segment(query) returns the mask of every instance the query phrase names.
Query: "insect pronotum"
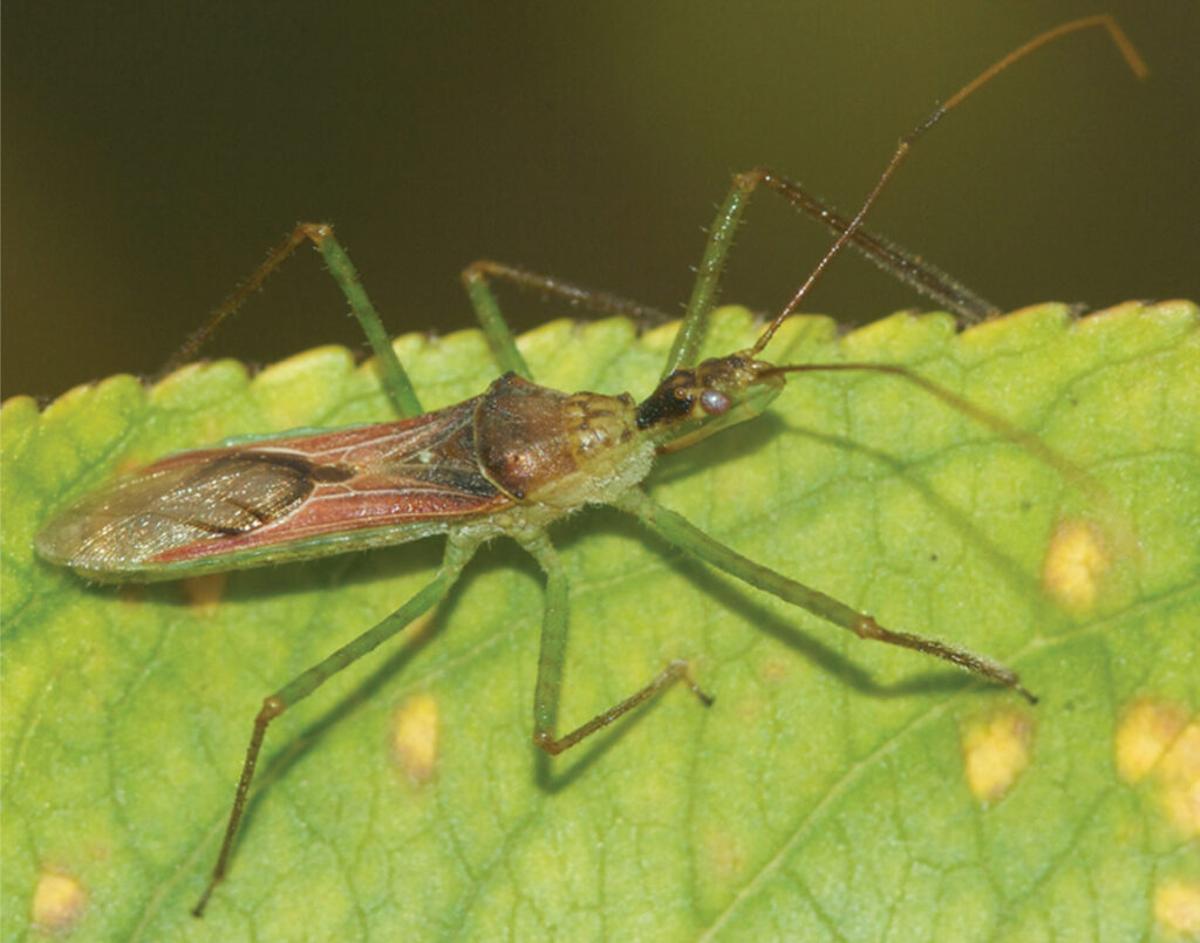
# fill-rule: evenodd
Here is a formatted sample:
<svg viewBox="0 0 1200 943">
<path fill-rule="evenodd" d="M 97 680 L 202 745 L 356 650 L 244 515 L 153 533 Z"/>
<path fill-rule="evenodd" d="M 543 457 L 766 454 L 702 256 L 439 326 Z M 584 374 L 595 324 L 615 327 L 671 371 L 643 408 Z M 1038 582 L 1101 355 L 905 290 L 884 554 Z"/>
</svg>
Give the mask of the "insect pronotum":
<svg viewBox="0 0 1200 943">
<path fill-rule="evenodd" d="M 1110 16 L 1091 16 L 1054 27 L 1006 55 L 960 89 L 901 140 L 872 190 L 852 218 L 843 217 L 782 176 L 762 167 L 737 175 L 708 235 L 695 286 L 657 387 L 646 398 L 559 392 L 536 384 L 502 316 L 489 281 L 501 279 L 604 311 L 643 316 L 647 310 L 629 301 L 491 262 L 476 262 L 462 273 L 466 290 L 503 372 L 481 395 L 426 414 L 349 259 L 326 225 L 302 224 L 214 314 L 176 359 L 185 360 L 299 245 L 310 240 L 319 249 L 377 354 L 387 395 L 401 417 L 398 421 L 271 438 L 173 455 L 115 481 L 58 514 L 35 538 L 41 557 L 101 582 L 165 580 L 446 535 L 443 564 L 428 584 L 391 615 L 265 698 L 256 717 L 217 860 L 193 914 L 200 916 L 228 868 L 265 734 L 271 722 L 340 671 L 392 637 L 441 600 L 483 542 L 510 536 L 536 559 L 547 579 L 534 704 L 533 743 L 550 755 L 559 754 L 681 680 L 705 704 L 712 703 L 682 659 L 672 661 L 642 688 L 564 735 L 556 731 L 565 650 L 568 590 L 565 574 L 548 534 L 550 524 L 585 505 L 607 504 L 632 514 L 660 538 L 728 574 L 858 635 L 942 659 L 1036 701 L 1012 669 L 945 642 L 881 626 L 872 617 L 736 553 L 653 500 L 641 486 L 656 458 L 760 414 L 780 392 L 789 374 L 820 371 L 874 371 L 902 379 L 992 429 L 1077 481 L 1082 473 L 1034 437 L 903 367 L 871 363 L 773 364 L 762 358 L 778 328 L 797 308 L 831 260 L 849 244 L 968 321 L 987 317 L 993 307 L 938 270 L 861 226 L 866 215 L 915 142 L 961 102 L 1015 61 L 1064 35 L 1095 27 L 1106 30 L 1136 75 L 1146 67 Z M 735 229 L 751 194 L 763 184 L 838 234 L 815 268 L 748 349 L 696 363 Z"/>
</svg>

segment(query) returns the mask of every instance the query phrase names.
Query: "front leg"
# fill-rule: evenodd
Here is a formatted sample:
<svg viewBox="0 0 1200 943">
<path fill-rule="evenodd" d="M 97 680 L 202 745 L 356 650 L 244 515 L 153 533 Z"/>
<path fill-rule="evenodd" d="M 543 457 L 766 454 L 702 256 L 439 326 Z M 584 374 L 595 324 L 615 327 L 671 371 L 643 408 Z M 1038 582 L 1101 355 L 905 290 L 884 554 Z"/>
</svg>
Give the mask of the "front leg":
<svg viewBox="0 0 1200 943">
<path fill-rule="evenodd" d="M 829 622 L 851 631 L 859 638 L 878 641 L 912 650 L 950 662 L 968 671 L 1015 690 L 1032 704 L 1038 699 L 1022 685 L 1016 672 L 985 657 L 931 638 L 892 630 L 880 625 L 875 619 L 827 595 L 752 561 L 704 533 L 679 515 L 656 503 L 643 492 L 635 490 L 623 497 L 617 506 L 632 514 L 669 543 L 749 584 L 806 610 Z"/>
</svg>

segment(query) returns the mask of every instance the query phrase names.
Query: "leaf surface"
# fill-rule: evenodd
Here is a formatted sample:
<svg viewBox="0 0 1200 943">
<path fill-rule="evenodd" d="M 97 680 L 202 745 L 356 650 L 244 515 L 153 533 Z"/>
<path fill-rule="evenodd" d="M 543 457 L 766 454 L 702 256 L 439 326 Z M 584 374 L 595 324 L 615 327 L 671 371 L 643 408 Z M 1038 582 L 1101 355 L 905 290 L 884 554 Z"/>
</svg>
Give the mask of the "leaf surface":
<svg viewBox="0 0 1200 943">
<path fill-rule="evenodd" d="M 716 704 L 703 710 L 683 688 L 550 763 L 529 742 L 541 599 L 540 573 L 516 547 L 500 541 L 481 552 L 447 602 L 406 636 L 332 681 L 270 728 L 259 784 L 231 868 L 202 922 L 188 916 L 215 856 L 252 719 L 263 697 L 398 606 L 433 573 L 439 540 L 177 584 L 95 588 L 32 557 L 31 539 L 50 514 L 120 469 L 229 436 L 389 418 L 371 371 L 337 347 L 312 350 L 254 376 L 230 360 L 185 369 L 149 389 L 126 375 L 68 393 L 43 411 L 22 397 L 3 406 L 3 938 L 97 940 L 639 939 L 656 940 L 1114 940 L 1173 938 L 1200 904 L 1200 315 L 1187 303 L 1124 306 L 1073 322 L 1060 306 L 1033 308 L 958 335 L 946 317 L 898 315 L 840 338 L 828 319 L 794 318 L 771 349 L 780 363 L 840 359 L 903 363 L 1039 437 L 1102 485 L 1093 490 L 896 378 L 843 374 L 796 376 L 768 415 L 663 460 L 649 482 L 655 497 L 741 552 L 871 613 L 888 626 L 947 639 L 1012 665 L 1043 701 L 1035 708 L 935 661 L 866 642 L 693 563 L 611 509 L 586 510 L 552 529 L 571 578 L 571 634 L 562 714 L 565 729 L 632 693 L 672 658 L 687 657 Z M 558 320 L 520 340 L 539 381 L 558 388 L 646 394 L 671 342 L 668 329 L 640 336 L 623 320 L 580 326 Z M 428 409 L 479 393 L 496 373 L 479 334 L 396 342 Z M 710 331 L 710 351 L 726 352 L 754 337 L 748 313 L 725 308 Z"/>
</svg>

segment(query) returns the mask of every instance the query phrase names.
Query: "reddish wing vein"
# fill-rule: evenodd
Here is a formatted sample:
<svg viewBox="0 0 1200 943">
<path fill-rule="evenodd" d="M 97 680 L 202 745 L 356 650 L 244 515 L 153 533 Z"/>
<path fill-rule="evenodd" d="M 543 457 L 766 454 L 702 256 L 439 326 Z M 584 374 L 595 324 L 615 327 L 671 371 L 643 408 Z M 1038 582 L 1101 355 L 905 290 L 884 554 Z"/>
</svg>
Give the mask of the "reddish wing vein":
<svg viewBox="0 0 1200 943">
<path fill-rule="evenodd" d="M 493 512 L 512 503 L 482 474 L 476 461 L 472 420 L 477 398 L 414 419 L 174 455 L 124 476 L 65 511 L 37 537 L 38 550 L 46 559 L 97 575 L 128 573 L 139 569 L 276 546 L 286 555 L 287 548 L 315 538 L 413 523 L 444 521 Z"/>
</svg>

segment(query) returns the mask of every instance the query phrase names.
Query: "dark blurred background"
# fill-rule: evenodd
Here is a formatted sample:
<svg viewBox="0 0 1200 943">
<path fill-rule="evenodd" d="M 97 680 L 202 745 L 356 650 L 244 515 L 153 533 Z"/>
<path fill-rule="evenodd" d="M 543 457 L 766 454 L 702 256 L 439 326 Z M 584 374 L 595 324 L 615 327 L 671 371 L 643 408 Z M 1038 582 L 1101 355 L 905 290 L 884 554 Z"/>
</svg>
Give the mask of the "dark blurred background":
<svg viewBox="0 0 1200 943">
<path fill-rule="evenodd" d="M 1005 307 L 1055 299 L 1103 306 L 1127 299 L 1200 294 L 1196 233 L 1200 219 L 1200 4 L 1111 0 L 974 4 L 943 0 L 899 4 L 764 2 L 446 3 L 69 4 L 8 0 L 3 13 L 3 393 L 51 394 L 112 372 L 152 373 L 296 219 L 334 221 L 392 330 L 452 330 L 473 323 L 456 274 L 470 259 L 489 256 L 628 295 L 675 313 L 686 297 L 706 226 L 732 172 L 763 162 L 787 172 L 847 210 L 865 194 L 901 134 L 997 56 L 1058 21 L 1104 8 L 1116 13 L 1151 65 L 1150 81 L 1136 83 L 1100 32 L 1071 37 L 1018 67 L 953 115 L 918 148 L 873 216 L 873 225 Z M 327 340 L 362 345 L 339 297 L 311 253 L 304 253 L 207 351 L 265 363 Z M 762 309 L 780 304 L 828 243 L 823 232 L 764 194 L 754 202 L 724 295 Z M 837 263 L 807 307 L 855 322 L 924 303 L 855 257 Z M 554 314 L 534 299 L 508 294 L 504 298 L 517 326 L 530 327 Z"/>
</svg>

